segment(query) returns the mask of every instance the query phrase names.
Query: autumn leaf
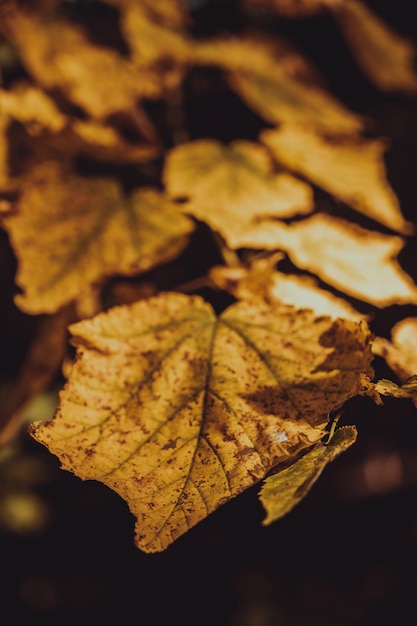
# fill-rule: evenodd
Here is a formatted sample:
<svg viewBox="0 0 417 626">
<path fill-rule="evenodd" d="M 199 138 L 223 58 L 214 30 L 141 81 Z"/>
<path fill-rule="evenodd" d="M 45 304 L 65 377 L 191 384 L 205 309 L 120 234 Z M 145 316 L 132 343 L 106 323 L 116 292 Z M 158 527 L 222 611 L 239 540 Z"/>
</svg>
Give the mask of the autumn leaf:
<svg viewBox="0 0 417 626">
<path fill-rule="evenodd" d="M 387 146 L 385 142 L 378 139 L 374 140 L 354 139 L 333 141 L 319 135 L 309 129 L 293 125 L 285 125 L 277 129 L 264 131 L 261 135 L 261 140 L 268 146 L 279 163 L 306 178 L 316 185 L 357 211 L 398 232 L 410 235 L 414 230 L 413 225 L 406 221 L 402 215 L 398 199 L 388 181 L 383 156 Z"/>
<path fill-rule="evenodd" d="M 383 337 L 375 337 L 372 343 L 372 349 L 375 354 L 384 358 L 391 369 L 396 375 L 401 383 L 405 383 L 411 379 L 417 372 L 417 317 L 408 317 L 401 320 L 394 325 L 391 331 L 391 341 Z M 417 406 L 417 398 L 412 398 L 413 403 Z"/>
<path fill-rule="evenodd" d="M 240 266 L 235 267 L 223 266 L 215 266 L 210 269 L 209 276 L 216 286 L 227 291 L 240 300 L 244 299 L 252 302 L 256 300 L 271 303 L 276 301 L 302 309 L 312 309 L 316 315 L 326 315 L 331 317 L 349 319 L 359 321 L 368 317 L 354 309 L 347 301 L 320 287 L 315 279 L 306 275 L 287 274 L 275 270 L 274 265 L 285 256 L 281 253 L 276 253 L 266 258 L 254 259 L 248 267 Z"/>
<path fill-rule="evenodd" d="M 405 381 L 402 385 L 398 385 L 392 381 L 388 379 L 381 379 L 375 383 L 375 389 L 379 394 L 401 398 L 417 398 L 417 375 L 413 375 Z"/>
<path fill-rule="evenodd" d="M 239 246 L 285 251 L 296 266 L 315 274 L 328 284 L 346 294 L 378 307 L 385 307 L 396 304 L 417 303 L 417 287 L 410 276 L 404 271 L 397 260 L 397 256 L 404 246 L 402 237 L 388 235 L 362 228 L 358 225 L 323 213 L 319 213 L 300 221 L 290 224 L 276 222 L 267 228 L 260 224 L 253 228 L 249 235 L 239 240 Z"/>
<path fill-rule="evenodd" d="M 24 124 L 29 134 L 37 136 L 41 130 L 47 129 L 53 132 L 58 132 L 64 128 L 67 122 L 65 115 L 61 113 L 51 98 L 40 89 L 27 83 L 16 84 L 13 89 L 8 91 L 0 89 L 0 108 L 3 114 Z"/>
<path fill-rule="evenodd" d="M 395 32 L 364 3 L 357 0 L 243 0 L 250 7 L 256 7 L 290 18 L 303 18 L 312 17 L 321 12 L 326 11 L 331 12 L 338 26 L 359 66 L 370 81 L 374 83 L 377 88 L 387 92 L 400 91 L 413 94 L 417 89 L 417 75 L 415 67 L 416 50 L 412 43 Z"/>
<path fill-rule="evenodd" d="M 269 525 L 286 515 L 306 496 L 325 468 L 334 459 L 356 441 L 357 433 L 355 426 L 345 426 L 337 429 L 329 443 L 318 443 L 293 464 L 267 477 L 258 495 L 267 513 L 262 525 Z"/>
<path fill-rule="evenodd" d="M 161 22 L 161 16 L 157 14 L 151 19 L 152 13 L 147 8 L 136 3 L 132 3 L 123 10 L 121 21 L 121 29 L 132 52 L 133 61 L 140 66 L 150 66 L 168 58 L 184 63 L 193 61 L 194 40 L 183 30 L 170 27 L 165 23 Z"/>
<path fill-rule="evenodd" d="M 30 346 L 17 376 L 9 386 L 0 404 L 0 448 L 13 441 L 22 425 L 24 410 L 28 402 L 41 392 L 45 390 L 59 370 L 68 347 L 68 334 L 67 327 L 69 323 L 74 321 L 75 315 L 72 307 L 68 305 L 53 315 L 43 317 L 39 319 L 35 336 Z"/>
<path fill-rule="evenodd" d="M 277 464 L 291 461 L 323 437 L 330 412 L 361 391 L 363 377 L 372 376 L 369 328 L 366 324 L 332 319 L 280 305 L 270 307 L 241 302 L 229 307 L 217 319 L 210 305 L 197 296 L 188 296 L 176 293 L 162 293 L 156 297 L 130 305 L 118 307 L 69 327 L 78 352 L 67 384 L 61 395 L 60 405 L 54 420 L 33 425 L 31 434 L 61 460 L 62 467 L 82 478 L 99 480 L 123 496 L 136 518 L 136 544 L 147 552 L 160 551 L 218 507 L 263 478 Z"/>
<path fill-rule="evenodd" d="M 114 50 L 91 43 L 81 28 L 55 16 L 51 13 L 45 14 L 24 11 L 13 6 L 4 12 L 2 28 L 17 49 L 23 63 L 34 78 L 46 89 L 59 88 L 74 103 L 81 107 L 93 117 L 101 119 L 113 114 L 133 109 L 140 98 L 149 97 L 159 97 L 163 88 L 160 82 L 158 73 L 143 69 L 139 74 L 132 62 Z"/>
<path fill-rule="evenodd" d="M 282 218 L 311 212 L 313 208 L 312 188 L 286 173 L 274 173 L 268 155 L 262 146 L 248 141 L 235 141 L 229 146 L 213 140 L 202 140 L 184 144 L 172 149 L 166 158 L 163 177 L 168 194 L 173 198 L 188 199 L 186 203 L 179 205 L 179 209 L 207 223 L 215 230 L 221 233 L 230 246 L 234 246 L 235 241 L 249 232 L 255 223 L 274 218 Z"/>
<path fill-rule="evenodd" d="M 4 217 L 4 223 L 19 261 L 16 282 L 24 291 L 15 298 L 20 309 L 32 314 L 53 312 L 110 276 L 139 274 L 159 264 L 176 257 L 186 244 L 193 225 L 191 221 L 178 213 L 161 193 L 152 189 L 138 189 L 128 197 L 123 194 L 119 184 L 115 180 L 95 178 L 91 179 L 62 172 L 56 162 L 46 162 L 33 169 L 27 176 L 16 209 Z"/>
<path fill-rule="evenodd" d="M 348 109 L 328 92 L 317 78 L 317 71 L 298 53 L 292 47 L 289 52 L 285 46 L 280 46 L 277 41 L 271 42 L 265 35 L 261 41 L 255 38 L 227 38 L 201 43 L 195 50 L 194 63 L 221 66 L 227 73 L 230 85 L 252 110 L 270 123 L 300 123 L 331 135 L 355 135 L 362 129 L 364 122 L 362 118 Z"/>
<path fill-rule="evenodd" d="M 358 64 L 371 82 L 375 84 L 377 88 L 387 92 L 398 91 L 413 94 L 417 93 L 417 74 L 415 64 L 417 57 L 417 51 L 414 45 L 405 38 L 396 33 L 382 20 L 378 17 L 364 4 L 355 0 L 346 0 L 342 2 L 334 2 L 327 0 L 326 4 L 332 12 Z"/>
</svg>

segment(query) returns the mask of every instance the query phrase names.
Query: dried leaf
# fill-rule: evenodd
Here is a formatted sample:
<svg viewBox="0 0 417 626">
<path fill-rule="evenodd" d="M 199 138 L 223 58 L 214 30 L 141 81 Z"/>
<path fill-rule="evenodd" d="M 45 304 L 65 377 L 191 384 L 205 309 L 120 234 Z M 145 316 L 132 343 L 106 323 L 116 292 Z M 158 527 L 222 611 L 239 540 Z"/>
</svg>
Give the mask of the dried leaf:
<svg viewBox="0 0 417 626">
<path fill-rule="evenodd" d="M 186 25 L 189 20 L 187 12 L 187 0 L 158 0 L 157 4 L 154 0 L 141 0 L 140 4 L 142 9 L 145 10 L 147 15 L 155 21 L 172 28 L 179 28 Z M 103 0 L 107 3 L 116 6 L 123 12 L 138 4 L 136 0 Z"/>
<path fill-rule="evenodd" d="M 24 187 L 15 211 L 5 216 L 4 221 L 19 262 L 16 282 L 25 292 L 16 297 L 17 306 L 29 313 L 53 312 L 112 275 L 135 275 L 176 256 L 186 243 L 194 224 L 179 213 L 161 193 L 151 189 L 140 189 L 128 197 L 124 196 L 117 182 L 107 179 L 89 179 L 61 172 L 56 162 L 47 162 L 38 166 L 26 178 Z"/>
<path fill-rule="evenodd" d="M 385 359 L 388 365 L 397 376 L 400 382 L 404 383 L 416 374 L 417 370 L 417 317 L 408 317 L 395 324 L 391 331 L 391 342 L 382 337 L 375 337 L 373 341 L 372 348 L 373 352 Z M 417 407 L 417 398 L 413 398 L 412 401 Z"/>
<path fill-rule="evenodd" d="M 24 124 L 28 132 L 33 135 L 37 135 L 43 130 L 47 129 L 53 132 L 58 132 L 64 128 L 67 122 L 66 117 L 59 110 L 51 98 L 38 88 L 25 83 L 17 84 L 11 91 L 0 90 L 0 108 L 4 114 Z"/>
<path fill-rule="evenodd" d="M 396 231 L 410 235 L 414 230 L 413 225 L 405 220 L 401 212 L 399 202 L 387 179 L 383 155 L 386 149 L 385 141 L 378 140 L 350 139 L 336 141 L 327 139 L 308 129 L 293 125 L 284 125 L 278 129 L 268 130 L 261 134 L 261 139 L 271 150 L 278 162 L 306 178 L 359 212 Z"/>
<path fill-rule="evenodd" d="M 405 381 L 402 385 L 398 385 L 392 381 L 387 379 L 381 379 L 375 383 L 375 388 L 378 393 L 383 395 L 396 397 L 399 398 L 415 398 L 417 395 L 417 375 L 413 375 Z"/>
<path fill-rule="evenodd" d="M 239 241 L 239 246 L 286 251 L 295 265 L 316 275 L 331 286 L 348 295 L 378 307 L 385 307 L 396 304 L 417 303 L 417 287 L 410 276 L 401 267 L 396 258 L 405 243 L 401 237 L 386 235 L 366 229 L 342 219 L 319 213 L 303 220 L 289 225 L 277 222 L 267 228 L 262 224 L 254 227 L 250 233 Z"/>
<path fill-rule="evenodd" d="M 256 113 L 271 123 L 301 123 L 331 135 L 354 135 L 362 129 L 364 123 L 362 118 L 351 111 L 331 95 L 317 79 L 317 71 L 295 50 L 280 42 L 248 37 L 236 39 L 220 39 L 201 44 L 196 48 L 194 59 L 196 63 L 216 65 L 228 71 L 230 85 Z"/>
<path fill-rule="evenodd" d="M 178 61 L 185 63 L 192 61 L 194 56 L 194 40 L 182 30 L 170 27 L 160 21 L 160 15 L 154 15 L 152 20 L 149 10 L 145 7 L 133 2 L 124 10 L 121 20 L 121 29 L 131 50 L 133 59 L 136 64 L 147 67 L 167 59 Z M 164 71 L 162 66 L 159 71 Z"/>
<path fill-rule="evenodd" d="M 159 156 L 160 150 L 156 144 L 152 140 L 148 143 L 135 143 L 125 140 L 113 127 L 94 120 L 74 120 L 71 125 L 71 129 L 72 137 L 64 136 L 62 138 L 63 147 L 68 151 L 69 147 L 68 143 L 72 140 L 76 154 L 88 154 L 98 160 L 105 161 L 112 161 L 120 164 L 127 163 L 139 163 L 153 159 Z M 59 144 L 59 140 L 55 143 Z"/>
<path fill-rule="evenodd" d="M 60 88 L 70 100 L 87 111 L 92 116 L 100 119 L 116 113 L 134 108 L 138 99 L 142 97 L 159 97 L 162 88 L 157 72 L 145 71 L 138 72 L 133 63 L 115 51 L 90 42 L 81 28 L 50 15 L 43 15 L 25 12 L 15 6 L 5 13 L 3 25 L 9 38 L 17 49 L 23 63 L 29 72 L 47 89 Z"/>
<path fill-rule="evenodd" d="M 336 430 L 333 437 L 327 444 L 319 443 L 290 466 L 267 477 L 258 495 L 267 513 L 262 525 L 269 525 L 286 515 L 305 497 L 319 477 L 326 466 L 356 441 L 357 432 L 354 426 L 345 426 Z"/>
<path fill-rule="evenodd" d="M 263 478 L 276 464 L 293 459 L 323 437 L 329 412 L 360 392 L 363 376 L 372 376 L 369 330 L 366 325 L 314 316 L 312 312 L 277 305 L 272 307 L 239 303 L 227 308 L 217 320 L 212 308 L 199 297 L 164 292 L 156 297 L 127 306 L 118 307 L 72 326 L 71 330 L 78 353 L 68 382 L 61 396 L 60 406 L 53 421 L 33 425 L 32 435 L 60 459 L 63 467 L 84 479 L 100 480 L 122 496 L 137 519 L 137 546 L 148 552 L 160 551 L 222 504 Z"/>
<path fill-rule="evenodd" d="M 392 30 L 383 20 L 374 14 L 367 5 L 357 0 L 244 0 L 245 4 L 275 12 L 286 17 L 294 18 L 314 16 L 325 9 L 331 11 L 352 53 L 365 75 L 378 88 L 386 92 L 400 91 L 411 94 L 415 94 L 417 90 L 416 49 L 413 43 Z"/>
<path fill-rule="evenodd" d="M 276 301 L 302 309 L 312 309 L 316 315 L 326 315 L 331 317 L 349 319 L 357 321 L 366 319 L 366 315 L 360 313 L 356 310 L 345 300 L 318 286 L 317 281 L 310 276 L 285 274 L 274 270 L 274 265 L 284 254 L 277 253 L 268 258 L 255 259 L 248 268 L 242 267 L 215 266 L 210 269 L 209 276 L 216 286 L 227 291 L 239 299 L 252 301 L 256 299 L 271 303 Z"/>
<path fill-rule="evenodd" d="M 188 199 L 186 203 L 179 205 L 181 210 L 207 223 L 215 230 L 220 232 L 231 247 L 235 246 L 235 241 L 251 230 L 255 223 L 273 218 L 283 218 L 302 213 L 310 213 L 313 209 L 313 197 L 311 187 L 285 173 L 277 174 L 272 171 L 272 164 L 265 150 L 260 145 L 246 141 L 236 141 L 227 146 L 213 140 L 201 140 L 177 146 L 168 154 L 165 164 L 164 181 L 170 197 Z"/>
<path fill-rule="evenodd" d="M 21 427 L 24 416 L 23 412 L 28 402 L 39 393 L 45 390 L 59 370 L 67 350 L 68 333 L 67 328 L 68 324 L 74 321 L 75 317 L 72 307 L 65 307 L 53 315 L 44 317 L 39 320 L 36 334 L 25 358 L 19 373 L 9 388 L 0 408 L 0 448 L 13 440 Z"/>
<path fill-rule="evenodd" d="M 350 46 L 351 51 L 363 71 L 376 87 L 386 92 L 399 91 L 413 94 L 417 93 L 417 75 L 415 63 L 417 58 L 416 49 L 412 43 L 393 31 L 385 22 L 378 17 L 364 4 L 355 0 L 345 0 L 341 2 L 326 1 L 338 23 L 342 33 Z"/>
</svg>

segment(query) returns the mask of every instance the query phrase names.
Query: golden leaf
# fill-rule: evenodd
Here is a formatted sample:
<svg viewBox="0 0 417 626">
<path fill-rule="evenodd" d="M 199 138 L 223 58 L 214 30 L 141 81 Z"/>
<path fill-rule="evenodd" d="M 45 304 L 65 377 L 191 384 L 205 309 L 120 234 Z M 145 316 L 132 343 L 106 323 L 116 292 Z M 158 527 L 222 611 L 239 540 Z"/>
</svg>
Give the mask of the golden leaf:
<svg viewBox="0 0 417 626">
<path fill-rule="evenodd" d="M 401 212 L 399 202 L 387 179 L 383 156 L 387 145 L 381 140 L 352 139 L 334 141 L 317 135 L 314 131 L 296 125 L 285 125 L 277 129 L 264 131 L 261 135 L 261 139 L 271 150 L 278 162 L 306 178 L 359 212 L 396 231 L 406 234 L 412 233 L 414 229 L 413 225 L 406 221 Z"/>
<path fill-rule="evenodd" d="M 396 33 L 362 3 L 355 0 L 345 0 L 341 2 L 326 1 L 336 19 L 350 47 L 352 53 L 365 74 L 380 89 L 387 92 L 396 91 L 402 91 L 415 94 L 417 90 L 417 74 L 415 64 L 417 56 L 415 47 L 412 43 Z"/>
<path fill-rule="evenodd" d="M 382 379 L 378 380 L 375 384 L 375 389 L 379 394 L 401 398 L 415 398 L 417 395 L 417 375 L 413 375 L 406 380 L 402 385 L 398 385 L 392 381 L 388 379 Z"/>
<path fill-rule="evenodd" d="M 260 480 L 277 464 L 292 459 L 323 437 L 329 413 L 360 391 L 363 376 L 373 376 L 368 325 L 314 316 L 311 311 L 296 311 L 291 307 L 277 305 L 272 307 L 240 303 L 230 306 L 217 319 L 210 305 L 197 296 L 187 296 L 177 293 L 162 293 L 157 297 L 113 309 L 70 327 L 78 353 L 55 418 L 49 422 L 33 424 L 32 435 L 60 459 L 63 467 L 82 478 L 99 480 L 124 497 L 136 518 L 136 543 L 147 552 L 160 551 L 221 505 Z"/>
<path fill-rule="evenodd" d="M 15 211 L 3 218 L 19 263 L 16 282 L 25 291 L 16 297 L 16 302 L 21 309 L 31 314 L 54 312 L 64 304 L 78 297 L 91 286 L 95 286 L 114 274 L 134 275 L 148 270 L 158 264 L 176 257 L 186 243 L 193 226 L 192 222 L 177 212 L 163 195 L 153 189 L 140 189 L 128 197 L 124 196 L 118 183 L 113 180 L 84 178 L 61 172 L 56 162 L 45 162 L 37 167 L 27 176 Z"/>
<path fill-rule="evenodd" d="M 310 276 L 285 274 L 274 270 L 274 266 L 283 254 L 277 253 L 271 257 L 255 259 L 251 262 L 248 268 L 241 266 L 236 267 L 220 266 L 215 266 L 210 269 L 209 276 L 216 286 L 229 292 L 237 298 L 253 301 L 257 299 L 270 303 L 276 301 L 302 309 L 312 309 L 316 315 L 326 315 L 331 317 L 349 319 L 358 321 L 366 319 L 366 315 L 360 313 L 356 310 L 345 300 L 318 286 L 317 281 Z"/>
<path fill-rule="evenodd" d="M 68 151 L 70 147 L 69 142 L 73 142 L 75 153 L 87 154 L 101 161 L 112 161 L 120 164 L 125 163 L 138 163 L 156 158 L 159 154 L 160 150 L 153 142 L 145 143 L 134 143 L 123 138 L 113 127 L 94 120 L 73 120 L 71 124 L 71 135 L 62 136 L 62 148 Z M 58 138 L 56 144 L 60 145 Z"/>
<path fill-rule="evenodd" d="M 145 11 L 149 18 L 171 28 L 179 28 L 186 25 L 189 20 L 187 12 L 187 4 L 186 0 L 158 0 L 157 4 L 154 0 L 140 0 L 141 9 Z M 120 9 L 122 13 L 132 7 L 136 8 L 137 0 L 104 0 L 104 2 L 115 6 Z"/>
<path fill-rule="evenodd" d="M 4 27 L 10 40 L 17 49 L 23 63 L 30 73 L 47 89 L 60 88 L 70 100 L 84 109 L 93 117 L 102 118 L 114 113 L 134 108 L 139 97 L 158 97 L 162 91 L 157 73 L 143 70 L 139 73 L 132 62 L 113 50 L 90 43 L 81 28 L 52 16 L 25 12 L 15 7 L 5 12 Z"/>
<path fill-rule="evenodd" d="M 122 14 L 121 23 L 121 29 L 130 48 L 134 62 L 141 66 L 149 66 L 165 59 L 172 59 L 183 62 L 190 62 L 193 58 L 194 40 L 183 31 L 169 27 L 160 21 L 160 16 L 156 15 L 154 20 L 150 19 L 150 11 L 136 3 L 128 6 Z"/>
<path fill-rule="evenodd" d="M 222 67 L 228 72 L 230 85 L 256 113 L 271 123 L 301 123 L 330 134 L 355 134 L 363 128 L 363 119 L 348 109 L 340 102 L 329 94 L 317 78 L 318 72 L 296 51 L 285 43 L 265 38 L 248 37 L 237 39 L 220 39 L 203 43 L 196 47 L 193 58 L 196 63 L 215 65 Z"/>
<path fill-rule="evenodd" d="M 331 440 L 327 444 L 319 443 L 290 466 L 273 474 L 266 479 L 258 495 L 267 513 L 262 525 L 269 525 L 286 515 L 305 497 L 319 477 L 326 466 L 329 463 L 356 441 L 357 432 L 354 426 L 345 426 L 336 430 Z"/>
<path fill-rule="evenodd" d="M 375 337 L 372 344 L 372 349 L 375 354 L 384 358 L 391 369 L 397 376 L 400 382 L 404 383 L 417 373 L 417 317 L 407 317 L 394 325 L 391 331 L 391 341 L 381 337 Z M 417 407 L 417 398 L 413 398 L 412 401 Z"/>
<path fill-rule="evenodd" d="M 321 213 L 289 225 L 278 221 L 266 227 L 262 224 L 256 225 L 245 237 L 241 237 L 238 246 L 286 251 L 295 265 L 316 275 L 333 287 L 346 294 L 379 307 L 385 307 L 396 304 L 417 303 L 417 287 L 410 276 L 401 267 L 396 258 L 405 243 L 401 237 L 383 234 L 365 229 L 348 221 Z"/>
<path fill-rule="evenodd" d="M 261 145 L 245 141 L 236 141 L 227 146 L 213 140 L 201 140 L 177 146 L 167 155 L 163 177 L 169 195 L 174 198 L 187 198 L 188 202 L 178 206 L 181 210 L 207 223 L 215 230 L 220 232 L 231 247 L 235 246 L 235 241 L 251 230 L 255 223 L 273 218 L 283 218 L 302 213 L 310 213 L 313 209 L 313 198 L 312 189 L 304 183 L 285 173 L 277 174 L 272 171 L 272 165 L 267 153 Z"/>
<path fill-rule="evenodd" d="M 37 134 L 42 130 L 47 129 L 53 132 L 58 132 L 64 128 L 67 122 L 66 116 L 62 114 L 51 98 L 38 88 L 26 83 L 17 84 L 11 91 L 0 90 L 0 107 L 3 113 L 12 118 L 24 124 L 29 133 L 33 135 Z"/>
</svg>

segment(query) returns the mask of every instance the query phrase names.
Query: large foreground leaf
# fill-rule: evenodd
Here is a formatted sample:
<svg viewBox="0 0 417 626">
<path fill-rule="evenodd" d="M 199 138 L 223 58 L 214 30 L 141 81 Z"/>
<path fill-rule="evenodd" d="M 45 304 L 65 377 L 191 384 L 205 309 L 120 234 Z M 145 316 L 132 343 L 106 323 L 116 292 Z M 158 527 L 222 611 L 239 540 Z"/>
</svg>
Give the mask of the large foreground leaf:
<svg viewBox="0 0 417 626">
<path fill-rule="evenodd" d="M 268 306 L 237 303 L 216 318 L 211 306 L 198 297 L 172 293 L 164 293 L 154 298 L 114 309 L 73 325 L 71 329 L 78 354 L 55 417 L 51 422 L 33 424 L 32 435 L 60 458 L 63 467 L 84 479 L 98 479 L 124 497 L 136 519 L 137 546 L 148 552 L 160 551 L 219 506 L 262 479 L 277 464 L 290 461 L 323 437 L 329 412 L 363 390 L 364 375 L 372 375 L 369 331 L 366 324 L 332 319 L 282 305 Z"/>
</svg>

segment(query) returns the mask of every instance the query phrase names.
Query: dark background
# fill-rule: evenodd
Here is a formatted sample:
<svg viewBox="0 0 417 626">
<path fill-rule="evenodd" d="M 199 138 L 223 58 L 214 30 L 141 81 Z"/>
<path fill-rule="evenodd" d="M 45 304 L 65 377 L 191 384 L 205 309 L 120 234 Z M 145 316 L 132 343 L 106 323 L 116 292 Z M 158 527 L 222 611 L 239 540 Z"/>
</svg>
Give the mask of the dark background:
<svg viewBox="0 0 417 626">
<path fill-rule="evenodd" d="M 70 623 L 104 619 L 122 624 L 224 626 L 360 626 L 383 623 L 405 626 L 417 625 L 417 411 L 410 401 L 386 399 L 382 408 L 363 398 L 350 401 L 341 422 L 357 425 L 359 441 L 327 468 L 306 499 L 282 520 L 267 528 L 260 525 L 264 515 L 255 486 L 211 515 L 161 554 L 146 555 L 133 546 L 134 520 L 121 498 L 99 483 L 83 481 L 59 469 L 59 462 L 27 435 L 25 427 L 11 448 L 0 452 L 0 501 L 8 490 L 29 489 L 44 504 L 47 520 L 39 529 L 24 533 L 4 526 L 0 531 L 0 624 L 7 626 L 31 620 Z M 268 27 L 289 35 L 302 46 L 324 74 L 332 91 L 347 105 L 373 120 L 375 135 L 388 137 L 391 147 L 387 156 L 388 175 L 399 196 L 406 219 L 417 221 L 417 101 L 401 96 L 387 96 L 372 88 L 357 69 L 329 16 L 308 19 L 270 22 Z M 186 83 L 186 121 L 192 137 L 255 138 L 265 123 L 247 109 L 216 73 L 193 73 Z M 15 259 L 3 232 L 0 240 L 2 377 L 16 374 L 38 321 L 24 315 L 13 306 Z M 178 262 L 149 275 L 162 289 L 169 280 L 191 278 L 205 270 L 220 259 L 209 231 L 202 226 L 196 231 L 190 246 Z M 237 2 L 217 1 L 195 3 L 195 32 L 202 36 L 225 30 L 238 32 L 246 24 Z M 417 11 L 413 2 L 386 1 L 369 3 L 390 25 L 417 42 Z M 409 315 L 417 315 L 416 307 L 394 307 L 374 312 L 372 327 L 375 333 L 388 337 L 392 323 Z M 97 2 L 67 2 L 72 17 L 91 24 L 104 11 Z M 410 238 L 400 258 L 404 268 L 417 280 L 416 238 Z M 345 209 L 317 191 L 318 207 L 343 213 Z M 375 366 L 378 376 L 394 377 L 376 358 Z M 156 106 L 152 115 L 162 115 Z"/>
</svg>

